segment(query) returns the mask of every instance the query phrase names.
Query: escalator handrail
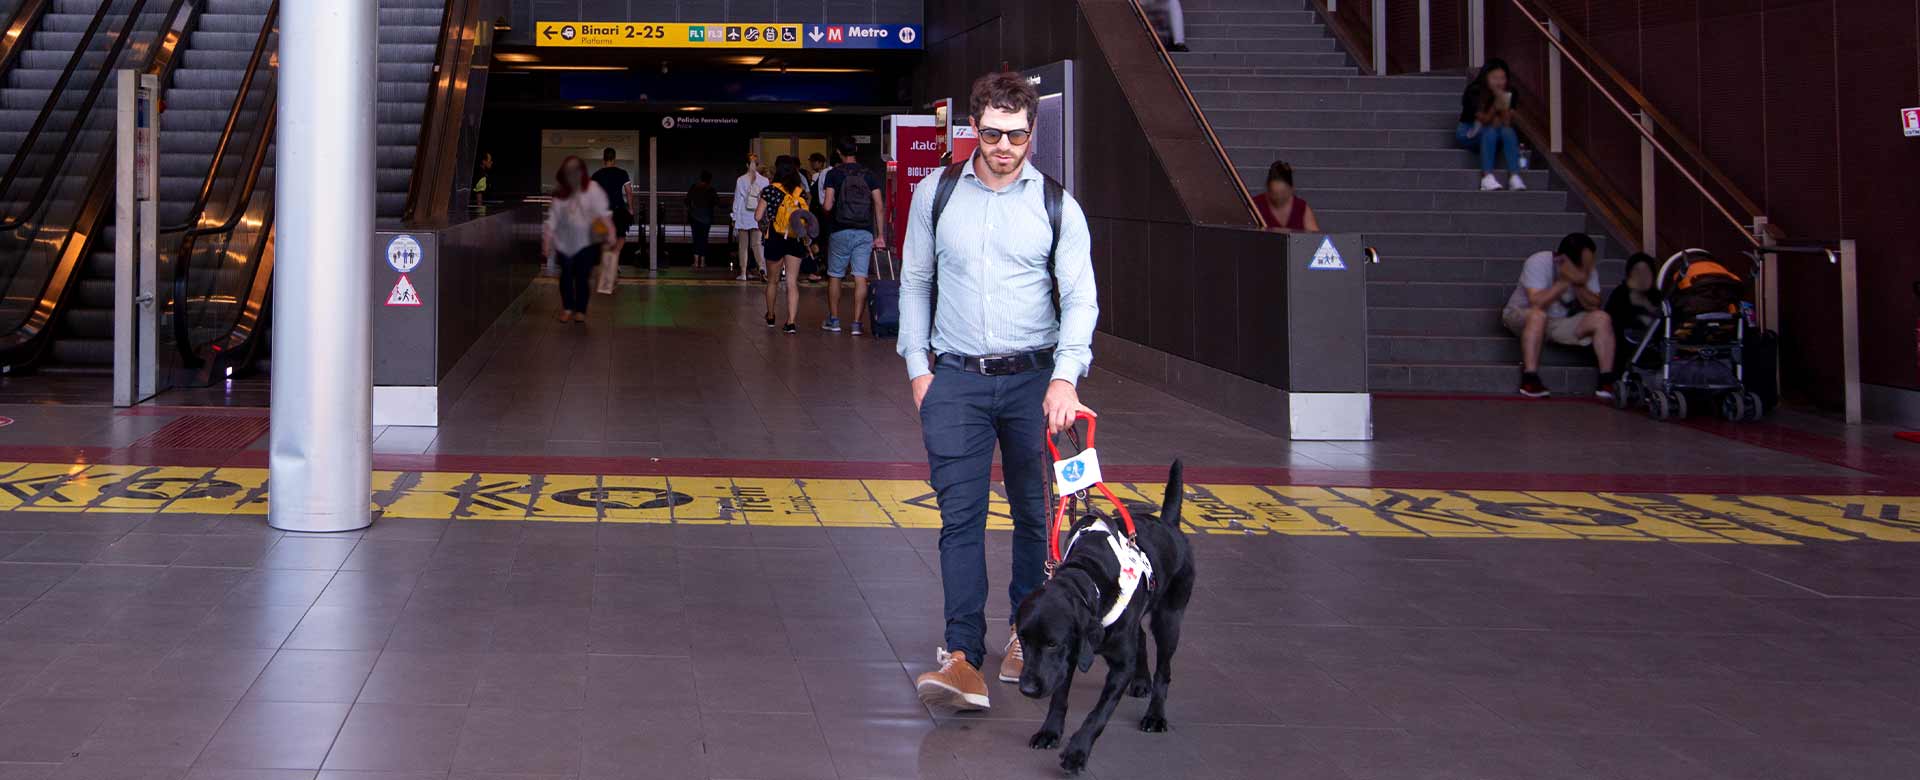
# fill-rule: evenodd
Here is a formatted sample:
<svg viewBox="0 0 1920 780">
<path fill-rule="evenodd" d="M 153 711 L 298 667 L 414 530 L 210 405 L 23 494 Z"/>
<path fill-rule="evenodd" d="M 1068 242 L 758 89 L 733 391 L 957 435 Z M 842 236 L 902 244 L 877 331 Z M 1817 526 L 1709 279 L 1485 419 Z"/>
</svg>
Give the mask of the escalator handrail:
<svg viewBox="0 0 1920 780">
<path fill-rule="evenodd" d="M 212 196 L 212 192 L 219 179 L 219 173 L 241 119 L 253 84 L 266 55 L 269 41 L 276 30 L 279 0 L 273 0 L 267 11 L 221 135 L 215 147 L 207 175 L 183 223 L 161 228 L 161 234 L 187 233 L 188 237 L 209 235 L 231 229 L 238 221 L 233 215 L 244 212 L 244 207 L 230 215 L 224 226 L 196 229 Z M 262 132 L 259 137 L 270 138 L 271 132 Z"/>
<path fill-rule="evenodd" d="M 0 230 L 11 230 L 22 224 L 39 209 L 58 178 L 55 173 L 63 167 L 100 93 L 113 73 L 115 63 L 132 35 L 148 0 L 137 0 L 110 46 L 90 89 L 65 134 L 47 175 L 42 176 L 38 187 L 17 215 L 0 215 Z M 109 1 L 100 4 L 83 35 L 80 43 L 57 78 L 44 105 L 0 178 L 0 195 L 10 190 L 19 172 L 60 103 L 68 83 L 73 78 L 113 4 Z"/>
<path fill-rule="evenodd" d="M 37 26 L 47 10 L 52 5 L 52 0 L 27 0 L 15 9 L 4 30 L 0 32 L 0 76 L 4 75 L 11 67 L 21 51 L 29 30 Z"/>
<path fill-rule="evenodd" d="M 190 323 L 185 308 L 189 302 L 189 285 L 192 254 L 199 237 L 234 232 L 251 206 L 267 153 L 271 147 L 277 116 L 277 101 L 270 102 L 261 125 L 262 132 L 249 161 L 247 175 L 242 187 L 239 201 L 220 225 L 187 230 L 182 236 L 179 247 L 174 256 L 172 286 L 169 304 L 176 350 L 185 366 L 196 369 L 202 361 L 192 343 Z M 250 252 L 250 257 L 260 250 L 269 228 L 263 224 L 262 239 Z"/>
<path fill-rule="evenodd" d="M 70 285 L 74 272 L 80 261 L 80 252 L 93 237 L 86 231 L 73 231 L 68 237 L 41 287 L 41 291 L 32 310 L 14 330 L 0 335 L 0 359 L 6 360 L 8 365 L 20 365 L 37 357 L 33 352 L 19 358 L 15 353 L 42 340 Z M 198 2 L 190 4 L 185 0 L 174 1 L 141 73 L 158 76 L 164 82 L 177 62 L 174 56 L 199 10 Z M 92 174 L 76 224 L 99 218 L 113 194 L 110 184 L 115 172 L 109 168 L 102 168 Z"/>
</svg>

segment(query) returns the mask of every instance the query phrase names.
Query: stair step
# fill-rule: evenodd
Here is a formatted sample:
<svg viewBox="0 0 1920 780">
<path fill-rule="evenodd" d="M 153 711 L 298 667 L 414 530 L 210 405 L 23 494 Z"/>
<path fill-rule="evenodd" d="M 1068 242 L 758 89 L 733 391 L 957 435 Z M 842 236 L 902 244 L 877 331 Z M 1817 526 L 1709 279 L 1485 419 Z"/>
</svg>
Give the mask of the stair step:
<svg viewBox="0 0 1920 780">
<path fill-rule="evenodd" d="M 1454 94 L 1439 94 L 1376 92 L 1272 91 L 1246 90 L 1225 91 L 1193 88 L 1193 94 L 1204 111 L 1254 109 L 1313 111 L 1431 111 L 1452 118 L 1457 116 L 1459 97 Z M 1188 85 L 1193 87 L 1193 79 L 1189 78 Z"/>
<path fill-rule="evenodd" d="M 1193 51 L 1173 54 L 1176 64 L 1183 69 L 1195 67 L 1236 68 L 1317 67 L 1353 67 L 1345 52 L 1336 50 L 1319 52 L 1268 51 Z"/>
<path fill-rule="evenodd" d="M 1256 5 L 1250 8 L 1227 10 L 1202 9 L 1183 6 L 1184 22 L 1189 25 L 1218 25 L 1235 26 L 1243 24 L 1274 24 L 1295 25 L 1316 24 L 1320 21 L 1314 12 L 1306 10 L 1274 10 L 1270 5 L 1263 7 Z"/>
<path fill-rule="evenodd" d="M 1455 168 L 1428 169 L 1396 168 L 1371 169 L 1362 168 L 1305 167 L 1294 165 L 1295 184 L 1314 204 L 1319 202 L 1316 193 L 1324 189 L 1434 190 L 1448 192 L 1476 192 L 1478 171 Z M 1268 165 L 1247 165 L 1236 169 L 1249 188 L 1257 190 L 1263 187 Z M 1547 171 L 1535 169 L 1523 172 L 1522 177 L 1533 191 L 1553 191 L 1551 177 Z"/>
<path fill-rule="evenodd" d="M 1389 130 L 1346 128 L 1251 128 L 1221 127 L 1216 125 L 1215 130 L 1222 144 L 1230 150 L 1242 147 L 1285 147 L 1367 149 L 1450 150 L 1464 153 L 1455 140 L 1453 132 L 1443 129 L 1399 129 Z"/>
<path fill-rule="evenodd" d="M 1199 102 L 1216 131 L 1224 129 L 1261 129 L 1276 130 L 1299 129 L 1336 130 L 1414 130 L 1426 133 L 1439 133 L 1451 140 L 1457 124 L 1454 117 L 1447 113 L 1430 110 L 1327 111 L 1323 109 L 1237 108 L 1216 107 L 1203 100 Z"/>
<path fill-rule="evenodd" d="M 1465 337 L 1368 336 L 1369 361 L 1376 364 L 1400 364 L 1498 366 L 1512 370 L 1520 364 L 1522 358 L 1518 340 L 1510 334 L 1495 336 Z M 1541 357 L 1541 365 L 1550 367 L 1591 368 L 1594 364 L 1594 357 L 1590 350 L 1553 345 L 1553 349 L 1543 349 Z"/>
<path fill-rule="evenodd" d="M 1509 191 L 1487 192 L 1458 188 L 1453 191 L 1433 190 L 1343 189 L 1322 186 L 1314 188 L 1308 200 L 1318 212 L 1363 209 L 1374 211 L 1428 211 L 1437 212 L 1472 211 L 1526 213 L 1564 213 L 1567 206 L 1567 193 L 1548 190 Z M 1296 177 L 1296 186 L 1302 185 Z"/>
<path fill-rule="evenodd" d="M 1183 76 L 1192 90 L 1325 92 L 1346 93 L 1372 92 L 1452 95 L 1455 107 L 1466 82 L 1458 77 L 1412 76 L 1359 76 L 1224 75 L 1209 73 Z"/>
<path fill-rule="evenodd" d="M 1477 174 L 1478 155 L 1462 149 L 1417 149 L 1385 148 L 1357 149 L 1337 147 L 1275 146 L 1229 146 L 1227 151 L 1236 168 L 1268 165 L 1273 159 L 1286 159 L 1298 168 L 1366 168 L 1455 169 L 1465 174 Z"/>
<path fill-rule="evenodd" d="M 1499 395 L 1515 395 L 1519 377 L 1518 364 L 1494 365 L 1427 364 L 1417 363 L 1388 363 L 1369 365 L 1369 389 L 1374 392 L 1412 392 L 1483 393 Z M 1542 379 L 1559 397 L 1590 397 L 1597 382 L 1597 371 L 1591 367 L 1578 367 L 1543 365 L 1540 372 Z"/>
<path fill-rule="evenodd" d="M 1322 228 L 1338 232 L 1357 232 L 1432 233 L 1486 235 L 1506 233 L 1565 233 L 1584 230 L 1587 215 L 1575 212 L 1451 211 L 1414 211 L 1323 209 L 1315 207 Z"/>
<path fill-rule="evenodd" d="M 1520 249 L 1498 255 L 1457 257 L 1436 257 L 1422 254 L 1417 246 L 1436 242 L 1434 237 L 1416 237 L 1416 248 L 1400 251 L 1406 248 L 1398 237 L 1384 234 L 1368 234 L 1366 240 L 1382 253 L 1382 262 L 1368 269 L 1368 283 L 1415 284 L 1487 284 L 1511 291 L 1517 283 L 1525 258 L 1534 252 L 1550 249 L 1558 243 L 1561 236 L 1518 237 L 1508 249 Z M 1624 271 L 1624 262 L 1617 260 L 1601 260 L 1599 270 L 1603 291 L 1618 281 Z M 1505 299 L 1497 296 L 1490 305 L 1502 305 Z M 1447 298 L 1447 294 L 1438 294 L 1436 298 Z"/>
</svg>

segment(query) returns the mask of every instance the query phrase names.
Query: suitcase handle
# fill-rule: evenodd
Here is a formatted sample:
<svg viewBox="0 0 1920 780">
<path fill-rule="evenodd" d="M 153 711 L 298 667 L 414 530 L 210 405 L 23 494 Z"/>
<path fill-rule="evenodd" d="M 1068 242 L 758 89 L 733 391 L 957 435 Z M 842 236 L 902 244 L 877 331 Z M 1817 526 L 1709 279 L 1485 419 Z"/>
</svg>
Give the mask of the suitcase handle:
<svg viewBox="0 0 1920 780">
<path fill-rule="evenodd" d="M 887 273 L 886 279 L 893 281 L 900 281 L 900 271 L 895 265 L 895 257 L 891 248 L 881 248 L 873 250 L 875 266 L 879 269 L 885 269 Z"/>
</svg>

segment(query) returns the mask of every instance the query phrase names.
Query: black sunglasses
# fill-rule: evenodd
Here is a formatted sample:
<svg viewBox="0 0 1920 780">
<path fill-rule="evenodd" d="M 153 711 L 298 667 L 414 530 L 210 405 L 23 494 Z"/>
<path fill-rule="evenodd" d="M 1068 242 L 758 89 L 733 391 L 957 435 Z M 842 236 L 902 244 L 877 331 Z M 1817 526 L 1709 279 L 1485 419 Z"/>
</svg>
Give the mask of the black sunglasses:
<svg viewBox="0 0 1920 780">
<path fill-rule="evenodd" d="M 981 141 L 988 145 L 998 144 L 1004 135 L 1014 146 L 1025 146 L 1031 138 L 1031 131 L 1024 129 L 1006 131 L 995 128 L 980 128 L 978 134 Z"/>
</svg>

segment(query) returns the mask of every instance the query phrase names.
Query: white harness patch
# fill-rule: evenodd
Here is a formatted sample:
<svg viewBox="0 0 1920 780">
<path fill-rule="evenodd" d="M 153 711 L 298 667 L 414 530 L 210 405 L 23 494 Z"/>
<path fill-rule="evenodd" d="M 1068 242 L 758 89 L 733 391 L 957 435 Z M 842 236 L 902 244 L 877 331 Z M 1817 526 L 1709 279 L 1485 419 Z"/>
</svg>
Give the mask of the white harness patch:
<svg viewBox="0 0 1920 780">
<path fill-rule="evenodd" d="M 1090 531 L 1105 532 L 1107 542 L 1119 562 L 1120 570 L 1116 600 L 1114 605 L 1102 619 L 1102 627 L 1109 627 L 1119 620 L 1143 580 L 1150 580 L 1152 573 L 1151 561 L 1138 547 L 1110 528 L 1104 520 L 1097 520 L 1073 534 L 1062 557 L 1066 556 L 1083 535 Z"/>
</svg>

